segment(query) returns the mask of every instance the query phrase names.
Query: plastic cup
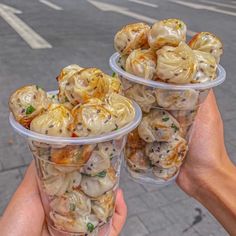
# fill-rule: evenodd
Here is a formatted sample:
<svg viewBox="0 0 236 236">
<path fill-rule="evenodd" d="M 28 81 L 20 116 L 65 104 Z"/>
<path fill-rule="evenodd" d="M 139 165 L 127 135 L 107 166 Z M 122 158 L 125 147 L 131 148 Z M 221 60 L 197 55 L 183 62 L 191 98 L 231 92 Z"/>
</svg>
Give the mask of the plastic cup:
<svg viewBox="0 0 236 236">
<path fill-rule="evenodd" d="M 180 167 L 184 160 L 188 146 L 191 140 L 192 126 L 199 107 L 207 96 L 211 88 L 218 86 L 226 79 L 226 72 L 222 66 L 218 64 L 217 71 L 217 79 L 205 83 L 193 84 L 187 84 L 181 85 L 169 84 L 157 81 L 149 80 L 136 76 L 125 71 L 122 67 L 119 62 L 120 57 L 119 53 L 114 53 L 110 58 L 109 63 L 111 68 L 122 80 L 125 95 L 138 103 L 142 109 L 143 115 L 142 121 L 137 129 L 129 134 L 125 150 L 125 165 L 132 179 L 140 183 L 151 183 L 159 185 L 163 185 L 168 184 L 175 180 L 178 175 Z M 174 139 L 180 137 L 183 142 L 181 148 L 178 148 L 179 141 Z M 140 144 L 135 147 L 135 141 Z M 185 139 L 187 145 L 183 144 Z M 162 123 L 166 121 L 168 124 Z"/>
<path fill-rule="evenodd" d="M 137 127 L 141 120 L 142 111 L 134 101 L 135 112 L 135 116 L 134 120 L 125 126 L 115 131 L 98 136 L 77 138 L 48 136 L 33 132 L 25 128 L 18 123 L 10 112 L 9 120 L 11 125 L 15 131 L 26 138 L 35 161 L 37 172 L 37 177 L 41 198 L 45 212 L 48 229 L 51 235 L 59 236 L 96 235 L 102 236 L 109 235 L 110 227 L 113 214 L 117 188 L 119 184 L 121 162 L 127 134 Z M 69 157 L 71 162 L 76 164 L 66 164 Z M 57 92 L 52 90 L 51 95 Z"/>
</svg>

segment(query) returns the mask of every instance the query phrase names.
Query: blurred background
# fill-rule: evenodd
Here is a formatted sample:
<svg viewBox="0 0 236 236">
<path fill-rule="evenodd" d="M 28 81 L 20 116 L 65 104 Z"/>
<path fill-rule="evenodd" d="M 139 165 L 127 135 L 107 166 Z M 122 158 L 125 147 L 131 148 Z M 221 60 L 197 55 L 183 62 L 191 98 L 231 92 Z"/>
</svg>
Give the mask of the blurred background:
<svg viewBox="0 0 236 236">
<path fill-rule="evenodd" d="M 61 69 L 70 64 L 78 64 L 84 67 L 98 67 L 111 74 L 108 63 L 109 58 L 114 51 L 113 44 L 113 36 L 123 25 L 133 22 L 145 21 L 151 24 L 157 19 L 170 18 L 181 18 L 187 25 L 189 30 L 194 32 L 205 31 L 213 32 L 221 38 L 224 44 L 224 53 L 221 63 L 225 68 L 227 73 L 227 79 L 225 83 L 215 90 L 222 115 L 224 120 L 226 145 L 231 159 L 236 162 L 236 106 L 236 68 L 235 64 L 236 46 L 236 1 L 230 0 L 193 0 L 189 1 L 177 0 L 129 0 L 125 1 L 104 0 L 0 0 L 0 137 L 0 214 L 2 214 L 11 196 L 22 179 L 26 168 L 32 159 L 24 139 L 16 135 L 8 124 L 8 100 L 10 93 L 22 85 L 31 84 L 36 84 L 47 90 L 54 90 L 57 86 L 56 77 Z M 124 190 L 129 210 L 126 225 L 122 233 L 123 236 L 177 236 L 181 235 L 188 236 L 223 236 L 227 234 L 206 209 L 185 194 L 175 185 L 159 188 L 155 186 L 143 186 L 131 181 L 123 169 L 121 180 L 121 185 Z"/>
</svg>

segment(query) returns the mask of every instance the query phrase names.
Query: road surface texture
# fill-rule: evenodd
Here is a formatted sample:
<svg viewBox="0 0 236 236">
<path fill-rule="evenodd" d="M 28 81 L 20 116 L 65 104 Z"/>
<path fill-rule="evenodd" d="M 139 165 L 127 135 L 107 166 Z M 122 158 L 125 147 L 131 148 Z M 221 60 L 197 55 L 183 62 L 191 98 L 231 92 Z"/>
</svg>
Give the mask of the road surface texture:
<svg viewBox="0 0 236 236">
<path fill-rule="evenodd" d="M 122 25 L 143 20 L 151 22 L 153 18 L 159 19 L 176 17 L 183 20 L 191 31 L 211 31 L 218 35 L 224 42 L 224 55 L 221 61 L 227 72 L 227 79 L 225 83 L 215 90 L 225 126 L 225 139 L 229 154 L 232 160 L 236 163 L 236 104 L 235 100 L 236 94 L 236 68 L 235 64 L 236 46 L 236 1 L 229 0 L 215 1 L 211 0 L 171 1 L 164 0 L 160 1 L 150 0 L 111 1 L 105 0 L 100 1 L 72 0 L 0 0 L 0 3 L 8 6 L 0 5 L 0 96 L 0 210 L 1 214 L 22 178 L 26 168 L 32 159 L 24 139 L 15 134 L 8 123 L 8 98 L 11 92 L 24 84 L 37 84 L 48 90 L 56 89 L 57 85 L 55 78 L 63 67 L 69 64 L 76 63 L 84 67 L 98 67 L 110 73 L 108 62 L 110 55 L 114 52 L 113 45 L 113 37 L 115 33 Z M 131 181 L 122 169 L 121 183 L 129 209 L 127 221 L 121 236 L 177 236 L 181 235 L 188 236 L 223 236 L 227 234 L 206 209 L 184 193 L 175 185 L 159 188 L 155 186 L 143 186 Z M 9 17 L 13 20 L 9 22 Z"/>
</svg>

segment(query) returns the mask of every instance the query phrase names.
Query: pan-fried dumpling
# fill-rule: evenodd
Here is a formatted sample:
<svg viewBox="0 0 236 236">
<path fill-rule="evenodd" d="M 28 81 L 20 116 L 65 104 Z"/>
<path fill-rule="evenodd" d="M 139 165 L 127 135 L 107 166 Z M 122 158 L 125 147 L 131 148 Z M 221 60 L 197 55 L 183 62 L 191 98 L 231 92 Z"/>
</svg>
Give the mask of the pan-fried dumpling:
<svg viewBox="0 0 236 236">
<path fill-rule="evenodd" d="M 81 190 L 87 195 L 91 197 L 96 198 L 100 196 L 109 190 L 113 188 L 116 183 L 117 179 L 114 169 L 111 166 L 110 168 L 96 176 L 92 177 L 86 176 L 84 175 L 81 182 Z"/>
<path fill-rule="evenodd" d="M 49 214 L 50 218 L 53 222 L 56 228 L 67 231 L 71 232 L 86 233 L 92 233 L 96 228 L 99 222 L 96 216 L 91 214 L 91 215 L 77 217 L 65 216 L 53 211 L 52 210 Z"/>
<path fill-rule="evenodd" d="M 77 191 L 72 191 L 74 192 L 68 192 L 60 196 L 53 199 L 50 203 L 50 207 L 59 214 L 64 215 L 83 216 L 89 215 L 91 212 L 91 203 L 90 199 L 81 192 Z"/>
<path fill-rule="evenodd" d="M 94 201 L 92 201 L 92 210 L 96 217 L 103 222 L 107 222 L 109 217 L 111 217 L 113 213 L 115 205 L 115 193 L 114 191 L 110 191 L 105 194 L 99 197 Z"/>
<path fill-rule="evenodd" d="M 126 71 L 137 76 L 141 77 L 145 79 L 151 80 L 154 78 L 156 71 L 156 65 L 157 57 L 155 51 L 153 51 L 149 49 L 137 49 L 133 51 L 132 51 L 128 57 L 126 61 L 126 63 L 125 67 Z"/>
<path fill-rule="evenodd" d="M 195 109 L 198 104 L 199 92 L 195 90 L 191 89 L 185 90 L 171 90 L 159 89 L 155 89 L 154 93 L 156 97 L 157 103 L 160 107 L 170 110 L 190 110 Z"/>
<path fill-rule="evenodd" d="M 143 47 L 147 47 L 147 35 L 150 28 L 147 24 L 143 23 L 133 23 L 135 24 L 130 24 L 123 27 L 121 30 L 116 33 L 114 40 L 114 46 L 117 52 L 118 52 L 122 55 L 130 54 L 134 49 L 143 48 Z"/>
<path fill-rule="evenodd" d="M 110 93 L 106 96 L 105 101 L 105 106 L 109 111 L 115 119 L 115 125 L 117 129 L 131 122 L 134 118 L 135 114 L 135 110 L 134 108 L 131 100 L 119 94 L 114 93 Z"/>
<path fill-rule="evenodd" d="M 91 98 L 103 98 L 109 90 L 109 85 L 110 83 L 106 76 L 100 69 L 94 68 L 87 68 L 76 72 L 69 78 L 65 86 L 65 94 L 68 99 L 70 103 L 74 105 L 86 102 L 87 101 Z"/>
<path fill-rule="evenodd" d="M 125 93 L 125 94 L 128 98 L 132 99 L 138 103 L 141 108 L 143 112 L 149 112 L 152 106 L 154 106 L 156 101 L 155 97 L 153 93 L 153 90 L 149 88 L 146 86 L 138 84 L 136 84 L 126 90 Z"/>
<path fill-rule="evenodd" d="M 169 141 L 171 140 L 173 135 L 176 134 L 181 134 L 181 131 L 179 123 L 176 120 L 171 114 L 166 111 L 162 110 L 152 110 L 148 115 L 143 118 L 138 128 L 138 132 L 140 137 L 147 143 L 151 143 L 155 141 L 160 142 L 165 141 Z"/>
<path fill-rule="evenodd" d="M 191 82 L 194 83 L 202 83 L 213 80 L 216 78 L 216 74 L 217 66 L 214 56 L 209 53 L 204 52 L 196 50 L 194 50 L 194 52 L 198 62 L 197 71 L 196 75 L 195 76 L 192 80 Z"/>
<path fill-rule="evenodd" d="M 131 131 L 128 135 L 126 147 L 128 147 L 133 149 L 137 149 L 142 148 L 144 147 L 146 143 L 142 140 L 144 139 L 141 139 L 138 132 L 138 128 L 134 129 L 136 130 Z"/>
<path fill-rule="evenodd" d="M 58 77 L 57 78 L 58 83 L 59 87 L 59 95 L 58 93 L 59 100 L 61 103 L 65 103 L 68 102 L 68 99 L 65 94 L 65 89 L 66 85 L 68 82 L 68 80 L 78 72 L 83 69 L 83 68 L 78 65 L 74 64 L 72 64 L 62 69 Z"/>
<path fill-rule="evenodd" d="M 45 111 L 48 107 L 50 103 L 50 101 L 47 97 L 47 95 L 45 91 L 38 86 L 34 85 L 28 85 L 30 86 L 25 86 L 17 90 L 10 96 L 9 103 L 9 107 L 15 118 L 19 123 L 27 128 L 28 128 L 33 118 Z"/>
<path fill-rule="evenodd" d="M 145 150 L 146 155 L 148 156 L 151 161 L 153 165 L 155 165 L 159 166 L 163 168 L 170 168 L 175 166 L 179 167 L 182 163 L 186 155 L 188 149 L 186 140 L 180 137 L 180 136 L 176 136 L 169 142 L 156 142 L 147 144 Z"/>
<path fill-rule="evenodd" d="M 213 34 L 209 32 L 201 32 L 197 34 L 190 40 L 189 45 L 192 49 L 201 51 L 206 52 L 211 54 L 215 57 L 217 65 L 220 61 L 220 57 L 223 53 L 223 45 L 219 38 L 217 37 Z"/>
<path fill-rule="evenodd" d="M 164 168 L 157 166 L 155 167 L 153 167 L 153 174 L 158 178 L 162 179 L 166 181 L 171 178 L 175 176 L 175 173 L 176 175 L 179 169 L 176 167 L 175 166 L 170 168 Z"/>
<path fill-rule="evenodd" d="M 67 136 L 71 136 L 71 132 L 69 131 L 68 126 L 72 123 L 73 119 L 73 118 L 69 110 L 64 106 L 60 104 L 51 104 L 46 112 L 40 115 L 39 115 L 33 119 L 30 125 L 30 130 L 34 131 L 38 133 L 45 134 L 51 136 L 61 136 L 65 137 Z"/>
<path fill-rule="evenodd" d="M 168 46 L 163 47 L 157 51 L 157 66 L 156 68 L 157 78 L 163 81 L 168 83 L 183 84 L 190 83 L 195 76 L 197 69 L 197 62 L 196 57 L 193 51 L 186 43 L 182 42 L 176 47 Z"/>
<path fill-rule="evenodd" d="M 185 24 L 185 23 L 178 19 L 168 19 L 160 21 L 159 21 L 154 24 L 151 28 L 148 34 L 148 42 L 151 48 L 156 50 L 166 45 L 171 46 L 178 46 L 179 43 L 186 40 L 186 34 L 187 28 Z"/>
</svg>

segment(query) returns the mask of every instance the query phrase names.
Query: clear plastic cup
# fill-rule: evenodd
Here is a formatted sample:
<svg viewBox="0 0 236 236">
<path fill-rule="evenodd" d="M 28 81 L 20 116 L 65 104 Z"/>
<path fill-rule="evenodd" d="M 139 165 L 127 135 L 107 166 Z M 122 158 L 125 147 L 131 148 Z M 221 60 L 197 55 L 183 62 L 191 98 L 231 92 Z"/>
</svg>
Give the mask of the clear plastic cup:
<svg viewBox="0 0 236 236">
<path fill-rule="evenodd" d="M 43 205 L 45 212 L 48 229 L 51 234 L 57 236 L 98 235 L 100 236 L 109 235 L 110 227 L 113 214 L 117 188 L 119 184 L 120 170 L 124 147 L 126 142 L 127 134 L 137 127 L 141 120 L 142 112 L 138 105 L 134 101 L 135 112 L 135 116 L 134 120 L 125 126 L 115 131 L 98 136 L 74 138 L 70 137 L 60 137 L 48 136 L 33 132 L 25 128 L 18 123 L 10 112 L 9 120 L 11 125 L 15 131 L 26 138 L 30 149 L 34 157 L 37 171 L 38 184 Z M 55 94 L 56 90 L 48 93 Z"/>
<path fill-rule="evenodd" d="M 163 185 L 168 184 L 175 180 L 179 172 L 179 169 L 186 156 L 191 137 L 191 129 L 200 105 L 206 98 L 211 88 L 218 86 L 226 79 L 226 72 L 222 66 L 218 64 L 217 73 L 217 77 L 215 80 L 203 83 L 195 84 L 174 85 L 152 80 L 148 80 L 136 76 L 125 71 L 120 63 L 120 57 L 119 53 L 114 53 L 110 58 L 109 64 L 111 68 L 119 77 L 122 81 L 124 89 L 125 96 L 134 100 L 140 105 L 143 113 L 143 117 L 139 127 L 128 135 L 128 139 L 125 150 L 125 164 L 131 178 L 140 183 L 151 183 L 159 185 Z"/>
</svg>

